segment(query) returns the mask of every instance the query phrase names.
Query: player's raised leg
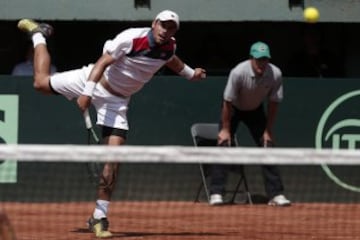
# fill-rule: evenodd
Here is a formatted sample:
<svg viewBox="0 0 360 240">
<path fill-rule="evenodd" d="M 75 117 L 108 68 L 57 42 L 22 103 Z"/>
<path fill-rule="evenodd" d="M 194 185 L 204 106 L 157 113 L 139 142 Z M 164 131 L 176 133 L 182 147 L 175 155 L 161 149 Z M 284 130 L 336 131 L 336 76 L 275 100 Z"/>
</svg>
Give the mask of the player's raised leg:
<svg viewBox="0 0 360 240">
<path fill-rule="evenodd" d="M 20 30 L 29 34 L 34 46 L 34 88 L 37 90 L 47 94 L 53 93 L 50 87 L 49 82 L 50 76 L 51 58 L 46 45 L 46 39 L 50 37 L 53 32 L 53 28 L 49 24 L 43 23 L 38 23 L 32 20 L 28 19 L 23 19 L 18 22 L 18 27 Z"/>
</svg>

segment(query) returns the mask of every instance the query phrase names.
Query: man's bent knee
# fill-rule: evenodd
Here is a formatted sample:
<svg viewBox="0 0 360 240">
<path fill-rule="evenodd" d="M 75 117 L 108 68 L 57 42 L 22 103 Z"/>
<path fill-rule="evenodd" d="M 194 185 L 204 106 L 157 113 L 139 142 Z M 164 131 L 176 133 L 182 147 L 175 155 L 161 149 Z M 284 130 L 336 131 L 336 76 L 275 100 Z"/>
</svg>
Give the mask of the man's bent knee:
<svg viewBox="0 0 360 240">
<path fill-rule="evenodd" d="M 43 93 L 52 93 L 52 91 L 50 87 L 49 82 L 50 77 L 48 76 L 44 77 L 34 77 L 34 81 L 33 86 L 35 89 L 36 90 Z"/>
</svg>

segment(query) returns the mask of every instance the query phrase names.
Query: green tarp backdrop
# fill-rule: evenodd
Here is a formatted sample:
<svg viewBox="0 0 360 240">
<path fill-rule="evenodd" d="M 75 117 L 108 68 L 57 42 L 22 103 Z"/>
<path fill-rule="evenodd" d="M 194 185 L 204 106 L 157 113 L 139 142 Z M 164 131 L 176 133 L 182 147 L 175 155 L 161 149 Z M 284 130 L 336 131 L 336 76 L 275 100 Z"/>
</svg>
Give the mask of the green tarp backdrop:
<svg viewBox="0 0 360 240">
<path fill-rule="evenodd" d="M 280 107 L 275 129 L 275 138 L 278 147 L 309 147 L 358 148 L 360 139 L 360 104 L 359 79 L 308 79 L 284 78 L 284 100 Z M 128 115 L 130 129 L 127 145 L 192 145 L 190 126 L 196 122 L 217 122 L 219 118 L 222 94 L 226 81 L 226 77 L 211 77 L 201 82 L 191 82 L 181 78 L 172 76 L 157 76 L 132 98 Z M 81 115 L 74 101 L 70 102 L 61 96 L 45 96 L 32 89 L 32 78 L 22 77 L 0 76 L 0 107 L 1 115 L 0 136 L 3 142 L 29 144 L 35 143 L 52 144 L 86 144 L 86 132 Z M 92 199 L 94 193 L 88 181 L 84 167 L 80 164 L 69 164 L 23 163 L 19 162 L 17 168 L 17 183 L 0 183 L 0 200 L 45 201 L 62 201 L 76 199 Z M 145 164 L 124 164 L 118 186 L 121 190 L 114 198 L 127 199 L 192 199 L 200 180 L 197 166 L 180 166 L 168 164 L 150 167 Z M 317 166 L 302 167 L 281 166 L 286 189 L 291 198 L 300 201 L 333 201 L 344 200 L 351 201 L 360 200 L 359 194 L 335 183 Z M 336 175 L 347 184 L 356 186 L 360 184 L 358 167 L 339 167 L 336 171 Z M 260 169 L 249 167 L 249 171 L 255 171 L 250 176 L 250 186 L 253 191 L 263 192 Z M 246 128 L 239 127 L 239 143 L 244 146 L 254 146 Z M 86 190 L 80 193 L 73 190 L 79 187 Z M 0 165 L 0 174 L 5 174 L 1 167 L 6 161 Z M 176 185 L 176 193 L 170 193 L 175 190 L 170 184 Z M 303 195 L 305 186 L 309 194 Z M 327 196 L 329 191 L 337 194 Z"/>
</svg>

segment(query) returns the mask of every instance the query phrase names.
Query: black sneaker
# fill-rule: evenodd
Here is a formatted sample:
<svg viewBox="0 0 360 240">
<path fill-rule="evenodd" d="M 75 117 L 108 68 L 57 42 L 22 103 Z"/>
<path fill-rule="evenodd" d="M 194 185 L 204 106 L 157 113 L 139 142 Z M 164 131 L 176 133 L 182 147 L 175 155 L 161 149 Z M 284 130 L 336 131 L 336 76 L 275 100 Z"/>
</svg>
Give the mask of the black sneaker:
<svg viewBox="0 0 360 240">
<path fill-rule="evenodd" d="M 17 27 L 22 31 L 27 33 L 32 36 L 33 34 L 38 32 L 42 33 L 45 38 L 49 38 L 53 33 L 53 28 L 51 25 L 44 23 L 38 23 L 30 19 L 21 19 L 18 23 Z"/>
<path fill-rule="evenodd" d="M 109 230 L 108 232 L 109 225 L 109 221 L 106 219 L 108 218 L 94 219 L 92 216 L 88 221 L 88 226 L 89 230 L 95 233 L 96 237 L 101 238 L 107 238 L 112 237 L 112 234 Z"/>
</svg>

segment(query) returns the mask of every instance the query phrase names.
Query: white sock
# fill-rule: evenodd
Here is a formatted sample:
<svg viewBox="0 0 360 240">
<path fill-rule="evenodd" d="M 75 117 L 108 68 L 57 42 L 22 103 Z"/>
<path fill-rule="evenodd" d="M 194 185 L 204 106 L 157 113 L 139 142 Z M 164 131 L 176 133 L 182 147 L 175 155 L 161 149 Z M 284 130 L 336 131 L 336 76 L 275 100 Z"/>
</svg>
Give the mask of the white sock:
<svg viewBox="0 0 360 240">
<path fill-rule="evenodd" d="M 39 44 L 45 44 L 46 46 L 46 40 L 44 36 L 39 32 L 38 32 L 34 34 L 33 33 L 32 38 L 34 48 Z"/>
<path fill-rule="evenodd" d="M 97 200 L 96 202 L 96 206 L 93 215 L 93 217 L 96 219 L 106 218 L 107 217 L 108 207 L 110 203 L 109 201 L 103 200 Z"/>
</svg>

